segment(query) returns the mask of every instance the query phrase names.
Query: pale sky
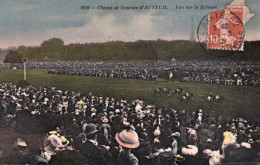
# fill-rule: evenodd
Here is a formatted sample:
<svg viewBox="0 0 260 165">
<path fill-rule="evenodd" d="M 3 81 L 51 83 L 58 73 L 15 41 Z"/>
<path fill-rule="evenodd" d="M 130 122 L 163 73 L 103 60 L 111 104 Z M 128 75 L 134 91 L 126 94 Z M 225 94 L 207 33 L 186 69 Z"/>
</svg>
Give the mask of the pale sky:
<svg viewBox="0 0 260 165">
<path fill-rule="evenodd" d="M 156 39 L 171 40 L 182 39 L 189 40 L 191 32 L 191 17 L 194 16 L 194 36 L 200 21 L 203 17 L 211 12 L 225 8 L 226 5 L 232 2 L 232 0 L 75 0 L 8 0 L 0 0 L 0 48 L 6 48 L 10 46 L 18 46 L 22 45 L 29 46 L 39 46 L 43 41 L 54 37 L 63 39 L 65 44 L 76 43 L 104 42 L 109 41 L 125 41 L 148 40 L 158 40 Z M 260 0 L 246 0 L 246 4 L 255 15 L 246 25 L 245 40 L 260 40 L 260 13 L 259 8 L 260 4 Z M 113 10 L 97 10 L 97 6 L 115 7 L 117 5 L 120 9 L 121 6 L 138 7 L 148 5 L 167 5 L 168 9 L 164 10 Z M 176 5 L 181 6 L 192 6 L 196 5 L 200 7 L 202 5 L 217 6 L 217 9 L 176 9 Z M 93 7 L 96 9 L 81 10 L 81 6 L 88 6 Z"/>
</svg>

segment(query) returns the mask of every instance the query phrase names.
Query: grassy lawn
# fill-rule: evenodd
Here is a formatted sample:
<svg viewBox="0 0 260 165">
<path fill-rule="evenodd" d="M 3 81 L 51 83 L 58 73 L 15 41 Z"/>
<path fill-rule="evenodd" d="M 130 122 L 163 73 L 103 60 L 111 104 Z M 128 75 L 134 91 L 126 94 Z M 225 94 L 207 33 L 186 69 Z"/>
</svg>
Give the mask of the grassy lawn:
<svg viewBox="0 0 260 165">
<path fill-rule="evenodd" d="M 97 96 L 112 97 L 131 101 L 135 99 L 142 99 L 145 104 L 153 104 L 159 107 L 169 107 L 174 108 L 177 110 L 181 110 L 194 111 L 201 108 L 206 112 L 212 112 L 216 114 L 231 117 L 246 117 L 244 118 L 259 120 L 260 116 L 260 88 L 243 86 L 231 86 L 211 84 L 207 84 L 161 81 L 145 81 L 125 79 L 102 78 L 94 77 L 72 76 L 47 74 L 47 70 L 28 70 L 27 79 L 32 86 L 39 87 L 52 87 L 54 86 L 61 90 L 78 91 L 85 93 L 91 92 Z M 194 96 L 191 102 L 188 103 L 180 102 L 177 95 L 169 96 L 153 96 L 153 90 L 159 87 L 165 87 L 167 86 L 173 90 L 180 86 L 186 91 L 190 91 Z M 23 71 L 21 70 L 14 71 L 10 70 L 2 70 L 0 74 L 0 82 L 8 82 L 17 83 L 18 81 L 23 79 Z M 220 104 L 209 105 L 203 100 L 203 96 L 207 96 L 211 92 L 214 94 L 219 94 L 225 98 L 224 102 Z"/>
</svg>

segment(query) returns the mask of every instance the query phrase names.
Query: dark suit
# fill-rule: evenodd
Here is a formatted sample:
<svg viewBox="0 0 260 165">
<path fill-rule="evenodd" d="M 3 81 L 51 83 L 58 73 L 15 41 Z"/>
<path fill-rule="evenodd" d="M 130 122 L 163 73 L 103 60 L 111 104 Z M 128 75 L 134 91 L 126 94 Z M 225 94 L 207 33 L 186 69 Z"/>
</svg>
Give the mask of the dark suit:
<svg viewBox="0 0 260 165">
<path fill-rule="evenodd" d="M 82 146 L 80 150 L 80 154 L 81 152 L 85 157 L 90 165 L 107 165 L 106 160 L 103 153 L 100 149 L 100 148 L 96 146 L 91 142 L 87 140 Z"/>
</svg>

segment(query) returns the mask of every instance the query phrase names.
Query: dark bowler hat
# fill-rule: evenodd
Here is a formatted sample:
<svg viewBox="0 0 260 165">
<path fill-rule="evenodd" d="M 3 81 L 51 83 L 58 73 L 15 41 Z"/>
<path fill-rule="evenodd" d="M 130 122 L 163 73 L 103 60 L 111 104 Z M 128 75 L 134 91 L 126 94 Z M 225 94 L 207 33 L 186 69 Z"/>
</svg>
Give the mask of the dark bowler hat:
<svg viewBox="0 0 260 165">
<path fill-rule="evenodd" d="M 86 135 L 91 135 L 97 132 L 98 132 L 97 126 L 95 124 L 91 123 L 87 124 L 84 131 Z"/>
</svg>

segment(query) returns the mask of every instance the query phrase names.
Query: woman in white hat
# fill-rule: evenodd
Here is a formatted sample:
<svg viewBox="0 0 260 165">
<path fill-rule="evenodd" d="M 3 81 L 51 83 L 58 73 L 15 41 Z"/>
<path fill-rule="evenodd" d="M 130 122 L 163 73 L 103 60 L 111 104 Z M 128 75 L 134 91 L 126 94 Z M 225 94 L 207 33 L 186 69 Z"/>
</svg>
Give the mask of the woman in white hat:
<svg viewBox="0 0 260 165">
<path fill-rule="evenodd" d="M 46 144 L 44 150 L 47 152 L 51 155 L 55 155 L 57 151 L 62 150 L 63 147 L 61 139 L 57 136 L 57 135 L 53 134 L 49 136 L 48 136 L 46 140 Z"/>
<path fill-rule="evenodd" d="M 118 133 L 117 133 L 115 137 L 117 142 L 118 142 L 121 147 L 121 151 L 118 156 L 115 164 L 122 165 L 120 164 L 134 165 L 138 165 L 139 163 L 139 162 L 135 155 L 131 153 L 131 150 L 135 148 L 139 147 L 140 144 L 138 135 L 135 131 L 131 130 L 124 130 Z"/>
</svg>

